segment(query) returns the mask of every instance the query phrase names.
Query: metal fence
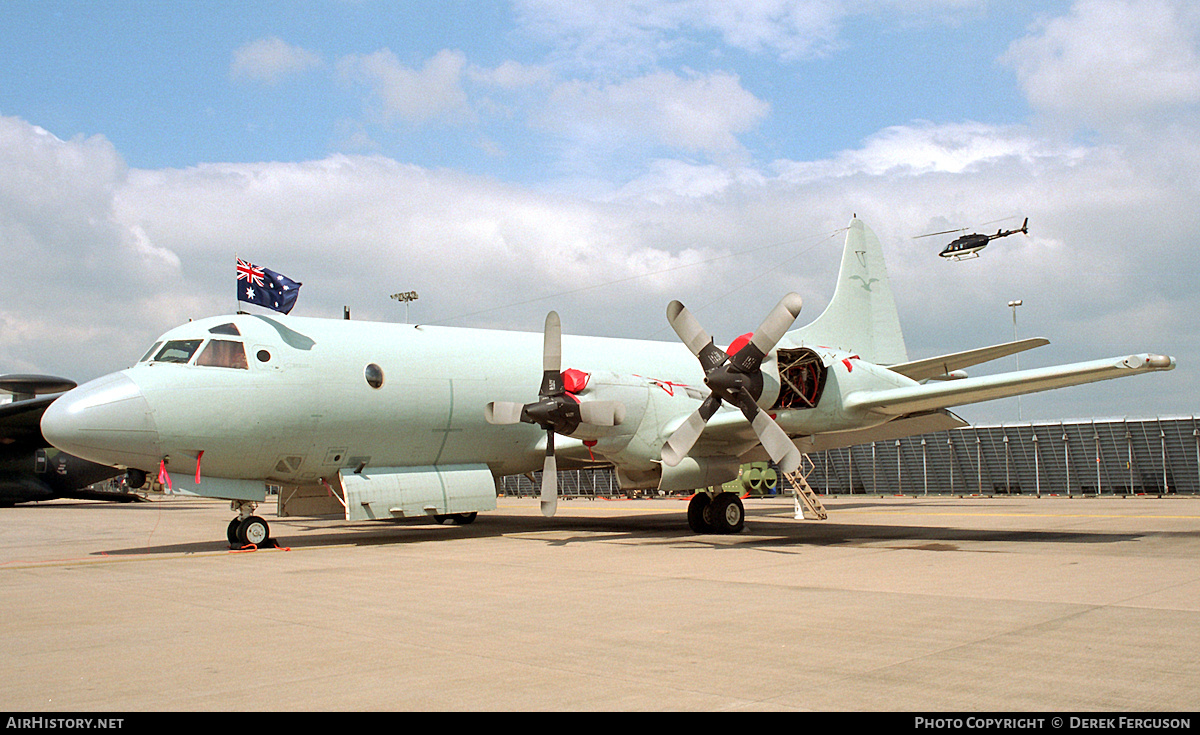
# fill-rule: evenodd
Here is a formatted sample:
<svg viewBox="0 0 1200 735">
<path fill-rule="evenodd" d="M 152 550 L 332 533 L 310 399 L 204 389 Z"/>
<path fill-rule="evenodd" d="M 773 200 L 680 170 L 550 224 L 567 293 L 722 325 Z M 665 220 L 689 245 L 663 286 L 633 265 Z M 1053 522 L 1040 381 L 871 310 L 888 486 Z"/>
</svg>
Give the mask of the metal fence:
<svg viewBox="0 0 1200 735">
<path fill-rule="evenodd" d="M 614 472 L 606 468 L 579 470 L 559 470 L 558 475 L 558 494 L 564 498 L 581 497 L 587 498 L 624 496 L 625 492 L 620 489 Z M 542 472 L 536 472 L 531 475 L 514 475 L 502 477 L 499 484 L 499 492 L 505 496 L 524 497 L 540 496 Z"/>
<path fill-rule="evenodd" d="M 1200 494 L 1200 426 L 1194 417 L 1043 422 L 975 426 L 811 454 L 813 469 L 807 480 L 815 491 L 831 494 L 854 493 L 920 494 L 937 492 L 991 494 Z"/>
<path fill-rule="evenodd" d="M 809 454 L 811 472 L 806 476 L 811 487 L 819 494 L 1022 494 L 1026 495 L 1167 494 L 1200 494 L 1200 422 L 1193 416 L 1139 419 L 1120 418 L 975 426 Z M 610 469 L 593 469 L 559 472 L 559 493 L 568 497 L 608 497 L 624 495 Z M 537 495 L 540 491 L 540 475 L 502 477 L 501 490 L 505 495 Z M 781 480 L 781 493 L 791 489 Z"/>
</svg>

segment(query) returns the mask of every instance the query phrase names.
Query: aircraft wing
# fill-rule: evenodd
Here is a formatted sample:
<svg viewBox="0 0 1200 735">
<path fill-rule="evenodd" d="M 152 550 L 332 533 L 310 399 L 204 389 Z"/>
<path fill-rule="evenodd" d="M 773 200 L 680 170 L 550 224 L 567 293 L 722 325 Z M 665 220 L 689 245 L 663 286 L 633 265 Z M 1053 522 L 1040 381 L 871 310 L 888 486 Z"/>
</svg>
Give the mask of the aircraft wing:
<svg viewBox="0 0 1200 735">
<path fill-rule="evenodd" d="M 900 364 L 887 366 L 889 370 L 899 373 L 919 382 L 951 373 L 951 372 L 1049 344 L 1049 340 L 1042 338 L 1030 338 L 1022 340 Z"/>
<path fill-rule="evenodd" d="M 856 430 L 816 434 L 810 437 L 801 437 L 796 440 L 798 447 L 805 452 L 823 451 L 879 441 L 889 441 L 915 435 L 932 433 L 964 427 L 970 424 L 954 413 L 944 410 L 939 410 L 902 416 L 883 424 Z"/>
<path fill-rule="evenodd" d="M 881 424 L 861 429 L 796 436 L 794 440 L 799 450 L 806 453 L 834 449 L 877 441 L 886 441 L 914 435 L 965 427 L 969 423 L 945 409 L 907 414 Z M 738 411 L 722 411 L 713 417 L 689 454 L 695 456 L 719 456 L 736 457 L 740 462 L 763 461 L 770 459 L 766 451 L 760 446 L 753 430 Z"/>
<path fill-rule="evenodd" d="M 1141 354 L 1071 364 L 892 389 L 855 391 L 845 397 L 846 411 L 865 411 L 895 416 L 1008 397 L 1068 386 L 1083 384 L 1151 371 L 1169 370 L 1175 367 L 1175 359 L 1164 355 Z"/>
</svg>

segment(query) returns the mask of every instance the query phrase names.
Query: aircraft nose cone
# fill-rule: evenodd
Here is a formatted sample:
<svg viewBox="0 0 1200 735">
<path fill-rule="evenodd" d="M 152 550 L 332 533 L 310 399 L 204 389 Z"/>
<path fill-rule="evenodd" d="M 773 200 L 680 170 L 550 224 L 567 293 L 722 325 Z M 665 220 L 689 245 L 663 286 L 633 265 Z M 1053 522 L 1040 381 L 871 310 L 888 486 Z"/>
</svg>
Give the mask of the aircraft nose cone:
<svg viewBox="0 0 1200 735">
<path fill-rule="evenodd" d="M 135 382 L 123 373 L 115 373 L 84 384 L 66 393 L 53 402 L 44 412 L 41 422 L 42 435 L 54 446 L 76 456 L 106 465 L 134 467 L 143 469 L 156 467 L 161 457 L 158 434 L 149 405 Z"/>
</svg>

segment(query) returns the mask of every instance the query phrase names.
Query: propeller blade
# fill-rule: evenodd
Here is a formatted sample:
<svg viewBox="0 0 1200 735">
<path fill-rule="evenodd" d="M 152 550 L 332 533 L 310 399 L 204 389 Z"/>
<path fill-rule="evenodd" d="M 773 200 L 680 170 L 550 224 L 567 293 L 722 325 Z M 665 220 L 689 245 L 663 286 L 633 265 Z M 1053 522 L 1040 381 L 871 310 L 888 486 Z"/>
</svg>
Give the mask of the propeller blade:
<svg viewBox="0 0 1200 735">
<path fill-rule="evenodd" d="M 794 443 L 777 423 L 764 411 L 760 410 L 753 421 L 752 426 L 761 444 L 774 461 L 786 475 L 799 470 L 802 455 Z"/>
<path fill-rule="evenodd" d="M 554 432 L 550 431 L 547 434 L 547 447 L 543 471 L 540 503 L 542 515 L 552 518 L 556 511 L 557 503 L 557 474 L 556 459 L 554 453 Z"/>
<path fill-rule="evenodd" d="M 774 348 L 784 335 L 793 325 L 801 310 L 803 302 L 802 298 L 796 293 L 788 293 L 768 315 L 756 331 L 750 342 L 765 356 Z"/>
<path fill-rule="evenodd" d="M 699 356 L 701 349 L 713 340 L 686 307 L 680 301 L 672 300 L 667 307 L 667 317 L 670 324 L 679 337 L 688 347 L 693 354 Z"/>
<path fill-rule="evenodd" d="M 714 395 L 710 394 L 696 411 L 692 413 L 678 429 L 668 439 L 661 451 L 661 456 L 664 463 L 672 467 L 677 466 L 688 453 L 705 428 L 707 422 L 721 405 L 721 399 Z"/>
<path fill-rule="evenodd" d="M 676 300 L 671 302 L 667 308 L 667 318 L 675 332 L 693 354 L 699 358 L 706 373 L 721 364 L 727 359 L 727 355 L 714 344 L 712 338 L 682 303 Z"/>
<path fill-rule="evenodd" d="M 550 311 L 547 315 L 545 323 L 544 340 L 543 367 L 544 371 L 561 371 L 561 324 L 559 316 L 556 312 Z"/>
<path fill-rule="evenodd" d="M 561 323 L 558 314 L 551 310 L 546 317 L 544 332 L 543 367 L 544 372 L 541 386 L 539 390 L 539 395 L 548 396 L 561 394 L 564 389 L 561 373 Z"/>
<path fill-rule="evenodd" d="M 583 401 L 579 405 L 581 421 L 587 424 L 599 426 L 617 426 L 623 422 L 625 415 L 625 407 L 622 402 L 610 401 Z"/>
<path fill-rule="evenodd" d="M 521 422 L 522 412 L 524 408 L 523 404 L 508 402 L 490 402 L 485 408 L 485 418 L 490 424 L 497 425 L 507 425 Z"/>
</svg>

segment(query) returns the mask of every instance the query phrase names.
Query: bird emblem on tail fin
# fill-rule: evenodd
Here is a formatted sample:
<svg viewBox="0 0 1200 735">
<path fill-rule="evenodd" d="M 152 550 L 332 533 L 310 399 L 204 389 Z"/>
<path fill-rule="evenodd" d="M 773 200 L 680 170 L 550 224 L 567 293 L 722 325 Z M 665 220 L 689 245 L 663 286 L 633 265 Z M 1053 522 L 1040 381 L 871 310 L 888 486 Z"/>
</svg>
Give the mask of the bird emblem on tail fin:
<svg viewBox="0 0 1200 735">
<path fill-rule="evenodd" d="M 875 283 L 880 280 L 876 278 L 871 278 L 868 280 L 861 276 L 855 275 L 849 277 L 849 280 L 853 280 L 856 279 L 862 282 L 862 288 L 868 292 L 872 291 L 871 284 Z"/>
</svg>

